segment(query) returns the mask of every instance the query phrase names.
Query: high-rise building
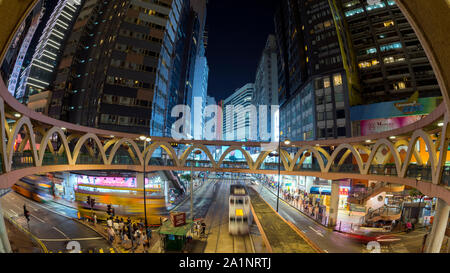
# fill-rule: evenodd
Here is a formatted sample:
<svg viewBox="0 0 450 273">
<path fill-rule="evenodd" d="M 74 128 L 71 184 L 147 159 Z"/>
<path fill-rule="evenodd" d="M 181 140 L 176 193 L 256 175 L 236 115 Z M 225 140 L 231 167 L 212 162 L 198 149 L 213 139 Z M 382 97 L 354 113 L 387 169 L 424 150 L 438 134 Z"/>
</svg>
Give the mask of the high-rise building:
<svg viewBox="0 0 450 273">
<path fill-rule="evenodd" d="M 255 88 L 252 99 L 252 104 L 255 105 L 258 113 L 257 126 L 257 141 L 272 141 L 272 133 L 278 130 L 278 124 L 274 124 L 273 121 L 272 111 L 275 110 L 271 106 L 278 106 L 278 63 L 277 59 L 278 53 L 275 35 L 269 35 L 257 69 L 255 83 Z M 265 118 L 261 117 L 265 114 Z"/>
<path fill-rule="evenodd" d="M 256 107 L 252 112 L 252 98 L 255 87 L 253 83 L 249 83 L 244 86 L 236 90 L 232 95 L 225 99 L 222 106 L 223 114 L 223 139 L 229 141 L 237 141 L 256 140 L 255 129 L 257 125 L 251 121 L 256 122 Z"/>
<path fill-rule="evenodd" d="M 280 129 L 284 137 L 297 141 L 346 137 L 351 136 L 351 127 L 349 109 L 349 98 L 354 91 L 353 84 L 347 80 L 342 60 L 340 45 L 328 0 L 288 0 L 286 1 L 279 1 L 275 16 L 275 28 L 279 53 L 278 66 L 279 76 Z"/>
<path fill-rule="evenodd" d="M 193 103 L 191 107 L 192 117 L 191 116 L 192 132 L 192 136 L 196 139 L 204 139 L 204 126 L 205 122 L 203 113 L 207 103 L 207 91 L 208 85 L 209 69 L 206 56 L 205 56 L 204 52 L 197 56 L 195 68 L 195 72 L 193 88 Z M 201 47 L 203 47 L 203 42 L 201 42 Z"/>
<path fill-rule="evenodd" d="M 53 81 L 58 73 L 58 66 L 63 57 L 64 48 L 71 29 L 77 17 L 83 2 L 82 0 L 59 0 L 51 13 L 50 17 L 44 21 L 46 24 L 44 29 L 40 36 L 32 58 L 30 64 L 21 72 L 20 81 L 16 83 L 15 97 L 21 102 L 26 103 L 29 96 L 35 94 L 51 89 Z"/>
<path fill-rule="evenodd" d="M 396 129 L 414 122 L 432 111 L 434 105 L 439 104 L 441 93 L 435 75 L 424 50 L 411 26 L 396 4 L 394 0 L 382 0 L 375 2 L 371 2 L 359 0 L 332 0 L 330 6 L 340 31 L 338 32 L 347 61 L 347 75 L 354 76 L 356 70 L 359 78 L 361 94 L 361 101 L 351 101 L 351 117 L 354 136 L 365 135 Z"/>
<path fill-rule="evenodd" d="M 342 38 L 343 43 L 352 48 L 354 57 L 359 70 L 362 95 L 362 104 L 401 100 L 410 98 L 415 92 L 419 90 L 419 97 L 440 97 L 441 93 L 435 76 L 431 66 L 416 34 L 399 8 L 393 0 L 382 0 L 372 3 L 361 0 L 333 0 L 331 6 L 337 22 L 343 26 L 339 34 Z"/>
<path fill-rule="evenodd" d="M 29 54 L 28 52 L 33 50 L 33 46 L 32 41 L 42 22 L 44 17 L 46 8 L 45 9 L 43 1 L 38 1 L 29 15 L 19 27 L 10 47 L 6 53 L 1 68 L 2 76 L 3 76 L 8 87 L 8 90 L 12 96 L 16 96 L 16 91 L 21 82 L 21 75 L 24 67 L 28 67 L 30 60 Z M 48 11 L 49 14 L 52 11 Z"/>
<path fill-rule="evenodd" d="M 172 107 L 178 104 L 186 104 L 192 94 L 192 87 L 200 26 L 197 13 L 191 8 L 189 1 L 111 0 L 112 1 L 87 0 L 83 6 L 66 45 L 63 59 L 59 67 L 58 75 L 54 83 L 55 88 L 49 111 L 50 116 L 78 124 L 104 129 L 160 136 L 170 136 L 171 123 L 177 118 L 170 118 Z"/>
</svg>

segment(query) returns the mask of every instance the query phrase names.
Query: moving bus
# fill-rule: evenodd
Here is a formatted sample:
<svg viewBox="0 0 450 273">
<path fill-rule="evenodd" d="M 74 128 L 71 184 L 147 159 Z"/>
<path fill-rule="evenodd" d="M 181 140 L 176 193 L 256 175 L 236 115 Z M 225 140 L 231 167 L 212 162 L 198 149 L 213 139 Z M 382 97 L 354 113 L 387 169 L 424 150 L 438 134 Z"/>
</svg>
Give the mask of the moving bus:
<svg viewBox="0 0 450 273">
<path fill-rule="evenodd" d="M 143 189 L 100 186 L 85 184 L 78 184 L 75 188 L 75 198 L 80 216 L 86 218 L 92 218 L 95 212 L 98 220 L 106 220 L 111 216 L 107 214 L 107 206 L 110 205 L 114 211 L 115 215 L 125 220 L 129 217 L 132 221 L 144 220 L 144 200 Z M 160 190 L 150 189 L 146 189 L 146 208 L 147 220 L 149 225 L 160 226 L 160 217 L 167 214 L 165 199 Z M 92 209 L 88 203 L 88 197 L 96 201 Z"/>
<path fill-rule="evenodd" d="M 47 202 L 53 200 L 54 195 L 53 194 L 53 185 L 52 181 L 47 178 L 43 176 L 35 175 L 27 176 L 22 178 L 13 185 L 12 188 L 14 191 L 28 198 L 41 203 Z"/>
<path fill-rule="evenodd" d="M 250 198 L 246 189 L 244 185 L 230 185 L 229 208 L 229 233 L 233 235 L 243 235 L 249 233 L 249 227 L 251 223 Z"/>
</svg>

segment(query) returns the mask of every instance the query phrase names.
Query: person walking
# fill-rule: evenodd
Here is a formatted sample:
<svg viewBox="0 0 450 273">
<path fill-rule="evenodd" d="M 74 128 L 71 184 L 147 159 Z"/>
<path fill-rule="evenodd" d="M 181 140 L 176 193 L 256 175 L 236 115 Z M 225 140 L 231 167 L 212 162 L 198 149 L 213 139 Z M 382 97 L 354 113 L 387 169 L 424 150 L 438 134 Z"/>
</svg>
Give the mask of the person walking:
<svg viewBox="0 0 450 273">
<path fill-rule="evenodd" d="M 113 226 L 113 224 L 112 217 L 111 217 L 107 219 L 107 226 L 108 228 L 112 228 Z"/>
<path fill-rule="evenodd" d="M 97 217 L 95 213 L 94 215 L 94 227 L 96 227 L 97 221 Z"/>
<path fill-rule="evenodd" d="M 119 223 L 118 219 L 115 219 L 113 225 L 114 230 L 116 234 L 119 234 Z"/>
<path fill-rule="evenodd" d="M 119 224 L 119 233 L 122 241 L 124 238 L 124 228 L 125 226 L 123 218 L 121 218 Z"/>
<path fill-rule="evenodd" d="M 115 233 L 113 228 L 112 227 L 108 227 L 108 235 L 109 241 L 112 245 L 113 244 L 115 237 Z"/>
</svg>

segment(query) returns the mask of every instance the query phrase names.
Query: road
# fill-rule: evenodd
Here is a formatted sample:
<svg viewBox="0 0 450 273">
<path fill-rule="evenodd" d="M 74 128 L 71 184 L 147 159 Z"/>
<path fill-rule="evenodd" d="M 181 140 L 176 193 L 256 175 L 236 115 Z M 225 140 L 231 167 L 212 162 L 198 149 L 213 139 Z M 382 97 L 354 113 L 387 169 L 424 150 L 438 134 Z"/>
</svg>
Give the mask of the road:
<svg viewBox="0 0 450 273">
<path fill-rule="evenodd" d="M 365 245 L 337 232 L 332 231 L 315 222 L 302 214 L 297 210 L 280 199 L 279 204 L 279 214 L 286 220 L 291 222 L 299 228 L 307 237 L 313 241 L 323 250 L 329 253 L 361 253 L 366 247 Z M 260 183 L 258 186 L 252 185 L 253 189 L 255 189 L 268 204 L 275 208 L 277 200 L 276 196 L 263 186 Z"/>
<path fill-rule="evenodd" d="M 32 234 L 40 240 L 47 247 L 48 251 L 53 253 L 66 252 L 70 252 L 66 247 L 68 242 L 75 241 L 80 244 L 80 251 L 84 253 L 107 253 L 114 252 L 109 243 L 95 231 L 71 218 L 76 218 L 76 210 L 72 208 L 66 207 L 55 203 L 41 204 L 28 199 L 12 191 L 0 199 L 1 204 L 5 217 L 9 217 L 28 231 L 27 222 L 23 214 L 23 205 L 25 204 L 31 215 L 29 225 Z"/>
<path fill-rule="evenodd" d="M 228 232 L 229 216 L 229 201 L 230 185 L 236 183 L 234 180 L 223 179 L 214 186 L 214 192 L 215 198 L 209 210 L 205 221 L 207 228 L 207 233 L 208 239 L 205 248 L 204 253 L 254 253 L 253 243 L 249 235 L 242 235 L 240 236 L 232 235 Z"/>
</svg>

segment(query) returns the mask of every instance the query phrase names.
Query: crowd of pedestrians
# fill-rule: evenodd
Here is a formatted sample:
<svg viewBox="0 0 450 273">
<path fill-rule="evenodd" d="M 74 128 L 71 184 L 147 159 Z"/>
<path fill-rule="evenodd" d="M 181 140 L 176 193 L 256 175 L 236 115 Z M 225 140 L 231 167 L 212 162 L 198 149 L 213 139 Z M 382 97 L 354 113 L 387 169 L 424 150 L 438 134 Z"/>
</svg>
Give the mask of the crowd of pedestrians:
<svg viewBox="0 0 450 273">
<path fill-rule="evenodd" d="M 326 215 L 324 206 L 321 206 L 319 199 L 314 198 L 309 194 L 299 189 L 292 191 L 285 190 L 280 188 L 280 198 L 317 221 L 322 223 L 326 222 Z M 277 194 L 278 188 L 274 185 L 268 181 L 263 181 L 264 185 L 275 194 Z"/>
<path fill-rule="evenodd" d="M 115 217 L 117 218 L 110 217 L 107 221 L 107 225 L 106 229 L 108 236 L 109 241 L 112 245 L 115 242 L 120 243 L 123 247 L 127 249 L 131 249 L 133 252 L 137 249 L 142 246 L 145 253 L 149 251 L 150 245 L 151 236 L 151 229 L 145 230 L 145 224 L 141 221 L 133 222 L 129 217 L 125 222 L 123 218 Z"/>
</svg>

